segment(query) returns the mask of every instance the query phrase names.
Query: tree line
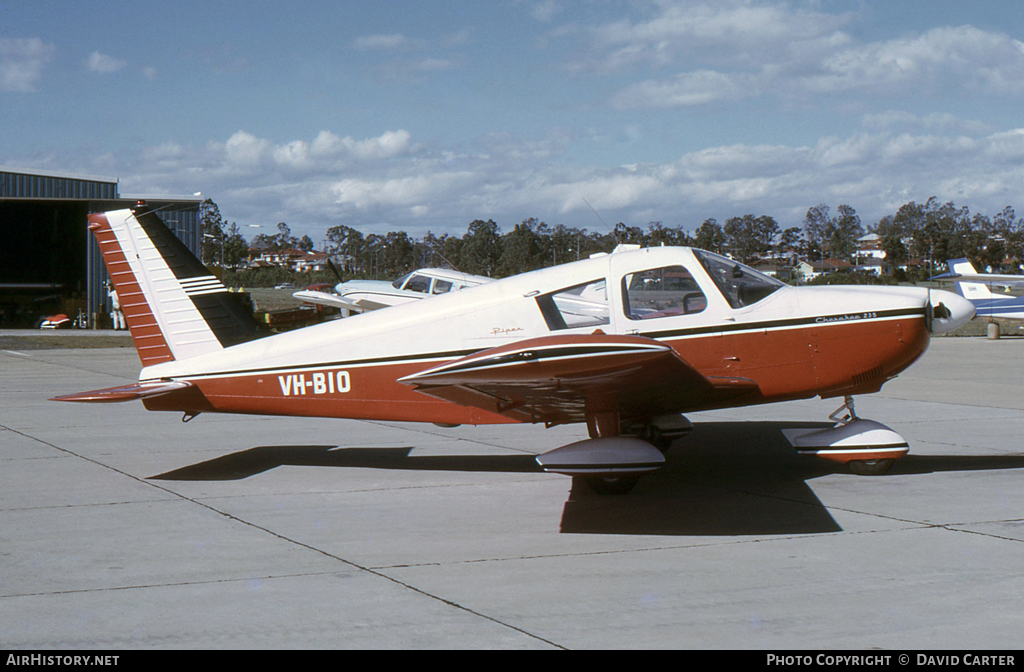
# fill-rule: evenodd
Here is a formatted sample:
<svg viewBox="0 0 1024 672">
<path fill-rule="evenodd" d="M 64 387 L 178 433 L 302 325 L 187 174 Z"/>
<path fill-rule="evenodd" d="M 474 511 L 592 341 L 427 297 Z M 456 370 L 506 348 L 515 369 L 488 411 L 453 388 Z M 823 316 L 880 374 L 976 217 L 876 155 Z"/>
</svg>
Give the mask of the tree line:
<svg viewBox="0 0 1024 672">
<path fill-rule="evenodd" d="M 416 240 L 403 231 L 366 234 L 345 224 L 326 229 L 325 250 L 347 278 L 391 279 L 421 267 L 446 267 L 489 277 L 505 277 L 610 251 L 618 244 L 692 246 L 727 255 L 746 263 L 769 259 L 780 265 L 828 259 L 854 260 L 860 237 L 875 232 L 886 255 L 882 263 L 882 274 L 899 279 L 923 280 L 943 268 L 946 259 L 966 257 L 980 267 L 1017 269 L 1024 256 L 1024 223 L 1010 206 L 991 217 L 933 198 L 924 203 L 909 202 L 866 227 L 852 206 L 841 204 L 834 211 L 824 203 L 809 208 L 801 225 L 782 228 L 772 216 L 748 214 L 729 218 L 723 223 L 709 217 L 692 231 L 653 220 L 644 227 L 619 224 L 598 231 L 547 223 L 535 218 L 527 218 L 504 233 L 493 219 L 471 221 L 463 235 L 430 233 Z M 272 251 L 290 248 L 312 250 L 314 243 L 308 236 L 293 237 L 287 224 L 278 223 L 276 234 L 259 234 L 248 243 L 235 223 L 225 223 L 216 204 L 207 199 L 201 207 L 204 263 L 231 268 L 242 266 L 253 246 Z"/>
</svg>

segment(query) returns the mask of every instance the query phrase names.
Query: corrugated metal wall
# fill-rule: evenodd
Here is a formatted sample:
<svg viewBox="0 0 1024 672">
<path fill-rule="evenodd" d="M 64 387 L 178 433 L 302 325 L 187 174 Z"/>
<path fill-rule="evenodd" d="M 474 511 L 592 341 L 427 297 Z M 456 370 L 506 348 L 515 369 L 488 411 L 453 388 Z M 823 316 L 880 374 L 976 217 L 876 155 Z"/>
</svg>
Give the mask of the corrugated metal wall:
<svg viewBox="0 0 1024 672">
<path fill-rule="evenodd" d="M 66 176 L 11 170 L 0 170 L 0 200 L 33 201 L 80 201 L 87 204 L 88 213 L 94 213 L 131 207 L 136 201 L 119 197 L 117 179 Z M 182 199 L 177 201 L 149 198 L 148 202 L 168 226 L 196 256 L 200 256 L 200 244 L 202 240 L 199 201 Z M 108 276 L 95 240 L 91 234 L 86 234 L 86 295 L 89 314 L 109 312 L 107 289 L 104 284 Z M 85 231 L 86 221 L 81 221 L 81 232 Z M 69 231 L 67 235 L 76 235 L 78 231 Z M 27 222 L 18 222 L 22 227 Z M 79 222 L 71 225 L 77 227 Z"/>
<path fill-rule="evenodd" d="M 103 181 L 78 178 L 40 175 L 35 174 L 0 171 L 0 198 L 99 200 L 117 199 L 117 181 Z"/>
</svg>

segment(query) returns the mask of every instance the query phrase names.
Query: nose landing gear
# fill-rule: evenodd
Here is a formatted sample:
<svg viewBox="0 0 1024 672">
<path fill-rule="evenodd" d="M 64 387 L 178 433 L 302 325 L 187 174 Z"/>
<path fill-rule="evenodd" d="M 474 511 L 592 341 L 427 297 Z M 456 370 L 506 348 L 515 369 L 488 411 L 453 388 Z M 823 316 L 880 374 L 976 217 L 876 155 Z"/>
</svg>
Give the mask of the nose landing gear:
<svg viewBox="0 0 1024 672">
<path fill-rule="evenodd" d="M 829 419 L 837 423 L 833 428 L 823 430 L 805 429 L 786 429 L 783 433 L 799 454 L 816 456 L 846 464 L 852 473 L 860 475 L 879 475 L 887 472 L 896 460 L 908 452 L 909 446 L 905 439 L 891 428 L 875 421 L 859 418 L 856 414 L 853 398 L 846 395 L 843 405 L 830 415 Z"/>
</svg>

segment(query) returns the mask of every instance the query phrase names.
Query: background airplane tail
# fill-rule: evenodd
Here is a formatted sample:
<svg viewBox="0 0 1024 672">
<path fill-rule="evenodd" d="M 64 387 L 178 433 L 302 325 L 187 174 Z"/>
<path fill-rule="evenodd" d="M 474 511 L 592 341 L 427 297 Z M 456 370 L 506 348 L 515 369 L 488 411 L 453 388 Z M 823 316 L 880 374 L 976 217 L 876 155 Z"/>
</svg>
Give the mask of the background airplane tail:
<svg viewBox="0 0 1024 672">
<path fill-rule="evenodd" d="M 985 283 L 975 282 L 955 282 L 956 292 L 970 300 L 982 300 L 998 298 Z M 947 266 L 950 273 L 964 275 L 975 275 L 977 272 L 970 261 L 966 258 L 947 260 Z"/>
<path fill-rule="evenodd" d="M 252 315 L 167 227 L 152 210 L 141 204 L 135 208 L 89 215 L 89 229 L 94 233 L 143 366 L 190 358 L 263 336 L 261 328 Z"/>
</svg>

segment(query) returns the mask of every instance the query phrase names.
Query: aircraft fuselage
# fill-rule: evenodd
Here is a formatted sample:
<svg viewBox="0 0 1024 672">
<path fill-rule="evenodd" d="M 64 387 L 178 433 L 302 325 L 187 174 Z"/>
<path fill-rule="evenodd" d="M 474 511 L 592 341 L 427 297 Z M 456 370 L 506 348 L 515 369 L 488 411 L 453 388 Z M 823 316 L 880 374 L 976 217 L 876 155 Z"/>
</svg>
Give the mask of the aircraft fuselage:
<svg viewBox="0 0 1024 672">
<path fill-rule="evenodd" d="M 186 380 L 193 384 L 187 391 L 144 400 L 150 410 L 270 414 L 463 424 L 488 424 L 520 421 L 509 415 L 429 397 L 399 380 L 423 370 L 476 352 L 536 337 L 555 337 L 597 333 L 646 337 L 671 346 L 681 359 L 707 378 L 740 378 L 756 384 L 756 391 L 724 404 L 703 400 L 674 409 L 681 413 L 723 405 L 738 406 L 820 396 L 826 397 L 872 392 L 915 361 L 928 347 L 931 303 L 964 301 L 955 295 L 910 288 L 814 287 L 767 286 L 755 288 L 754 300 L 744 301 L 732 278 L 722 279 L 723 269 L 706 267 L 690 248 L 654 248 L 599 257 L 497 281 L 458 292 L 236 345 L 216 353 L 146 367 L 139 378 Z"/>
</svg>

